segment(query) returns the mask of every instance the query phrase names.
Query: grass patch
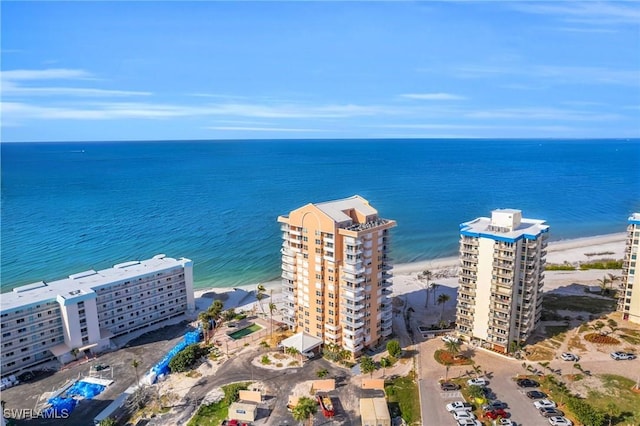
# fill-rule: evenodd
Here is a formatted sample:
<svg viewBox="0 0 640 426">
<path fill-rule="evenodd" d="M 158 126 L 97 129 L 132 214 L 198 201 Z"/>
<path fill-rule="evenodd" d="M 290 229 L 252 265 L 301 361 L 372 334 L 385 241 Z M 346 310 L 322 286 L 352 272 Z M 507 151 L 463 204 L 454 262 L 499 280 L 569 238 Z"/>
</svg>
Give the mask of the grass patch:
<svg viewBox="0 0 640 426">
<path fill-rule="evenodd" d="M 622 269 L 623 260 L 603 260 L 601 261 L 583 263 L 579 266 L 581 270 L 596 269 L 602 270 L 607 269 Z"/>
<path fill-rule="evenodd" d="M 228 413 L 229 405 L 224 402 L 223 400 L 210 404 L 201 406 L 193 418 L 189 421 L 188 426 L 217 426 L 228 417 Z"/>
<path fill-rule="evenodd" d="M 570 264 L 548 264 L 545 266 L 545 270 L 550 271 L 572 271 L 576 270 L 576 267 Z"/>
<path fill-rule="evenodd" d="M 528 348 L 529 355 L 528 353 L 527 359 L 531 361 L 549 361 L 553 359 L 554 355 L 554 351 L 548 348 L 544 347 L 540 345 L 535 345 Z"/>
<path fill-rule="evenodd" d="M 562 296 L 551 294 L 545 294 L 543 300 L 543 308 L 551 311 L 566 310 L 579 312 L 582 311 L 588 312 L 594 314 L 600 314 L 614 311 L 616 306 L 616 301 L 613 299 L 607 299 L 584 296 Z"/>
<path fill-rule="evenodd" d="M 396 378 L 395 380 L 385 383 L 385 391 L 388 397 L 389 404 L 392 412 L 395 411 L 403 418 L 408 425 L 416 424 L 420 424 L 420 403 L 417 383 L 415 381 L 415 375 L 412 371 L 408 376 Z"/>
<path fill-rule="evenodd" d="M 581 339 L 580 336 L 576 335 L 569 340 L 568 346 L 568 350 L 570 351 L 574 349 L 579 349 L 577 350 L 585 351 L 587 350 L 585 345 L 583 344 Z"/>
<path fill-rule="evenodd" d="M 602 381 L 603 391 L 593 390 L 589 391 L 588 398 L 591 404 L 598 409 L 605 411 L 608 403 L 612 402 L 620 409 L 621 413 L 613 424 L 617 425 L 638 424 L 634 423 L 639 419 L 633 417 L 633 413 L 637 413 L 640 402 L 640 394 L 632 392 L 631 388 L 635 385 L 635 381 L 621 376 L 609 374 L 603 374 L 596 376 Z"/>
<path fill-rule="evenodd" d="M 566 332 L 571 328 L 567 325 L 556 325 L 552 326 L 545 326 L 545 332 L 547 336 L 558 341 L 563 342 L 566 338 Z"/>
</svg>

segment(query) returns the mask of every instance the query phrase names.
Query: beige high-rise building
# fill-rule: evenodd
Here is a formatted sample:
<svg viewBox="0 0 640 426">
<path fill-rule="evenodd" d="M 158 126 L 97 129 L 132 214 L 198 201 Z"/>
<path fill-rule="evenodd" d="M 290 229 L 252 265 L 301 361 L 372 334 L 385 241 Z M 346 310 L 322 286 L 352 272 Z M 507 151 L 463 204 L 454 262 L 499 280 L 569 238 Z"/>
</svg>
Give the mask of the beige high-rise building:
<svg viewBox="0 0 640 426">
<path fill-rule="evenodd" d="M 618 310 L 622 313 L 623 319 L 640 324 L 640 272 L 636 272 L 638 265 L 638 258 L 640 235 L 640 213 L 634 213 L 628 220 L 627 236 L 626 241 L 625 256 L 623 262 L 622 277 L 620 296 L 618 302 Z"/>
<path fill-rule="evenodd" d="M 460 267 L 456 319 L 456 330 L 466 338 L 491 349 L 505 353 L 513 351 L 512 342 L 520 343 L 529 337 L 540 321 L 545 259 L 549 227 L 541 220 L 522 218 L 521 210 L 509 209 L 492 210 L 491 218 L 481 217 L 460 225 Z"/>
<path fill-rule="evenodd" d="M 297 332 L 304 332 L 322 339 L 325 344 L 336 344 L 358 356 L 364 348 L 376 345 L 392 333 L 391 279 L 390 246 L 390 229 L 396 225 L 395 221 L 381 218 L 367 200 L 357 195 L 346 199 L 306 205 L 290 212 L 287 216 L 278 217 L 283 234 L 282 257 L 282 280 L 285 297 L 284 322 Z"/>
</svg>

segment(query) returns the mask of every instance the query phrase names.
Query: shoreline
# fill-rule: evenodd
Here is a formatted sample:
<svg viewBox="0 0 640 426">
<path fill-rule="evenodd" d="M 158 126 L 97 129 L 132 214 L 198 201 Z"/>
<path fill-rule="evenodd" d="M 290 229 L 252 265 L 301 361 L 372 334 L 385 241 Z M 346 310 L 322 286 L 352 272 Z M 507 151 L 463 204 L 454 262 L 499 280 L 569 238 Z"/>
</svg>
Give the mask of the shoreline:
<svg viewBox="0 0 640 426">
<path fill-rule="evenodd" d="M 617 259 L 623 258 L 625 246 L 626 232 L 554 241 L 548 243 L 546 260 L 548 264 L 573 263 L 606 258 Z M 457 288 L 457 269 L 460 259 L 456 256 L 399 264 L 393 266 L 393 291 L 396 296 L 417 290 L 423 289 L 424 285 L 418 278 L 418 274 L 425 270 L 430 270 L 434 275 L 431 282 L 453 289 Z M 194 292 L 198 311 L 206 308 L 216 296 L 225 300 L 225 309 L 245 307 L 255 308 L 255 297 L 253 293 L 259 283 L 265 287 L 267 296 L 272 293 L 277 304 L 280 300 L 281 286 L 280 279 L 270 281 L 231 287 L 204 287 L 194 288 Z M 569 285 L 576 281 L 582 281 L 592 284 L 609 271 L 603 270 L 591 270 L 583 271 L 546 271 L 544 291 L 548 291 Z M 607 253 L 601 255 L 585 256 L 592 253 Z"/>
</svg>

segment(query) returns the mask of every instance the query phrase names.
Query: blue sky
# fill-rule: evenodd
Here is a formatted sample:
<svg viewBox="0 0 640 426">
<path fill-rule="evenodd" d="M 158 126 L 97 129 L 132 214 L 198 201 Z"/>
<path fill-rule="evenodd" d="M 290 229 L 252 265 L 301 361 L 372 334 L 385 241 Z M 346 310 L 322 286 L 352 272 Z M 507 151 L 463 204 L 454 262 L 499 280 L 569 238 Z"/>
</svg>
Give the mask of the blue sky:
<svg viewBox="0 0 640 426">
<path fill-rule="evenodd" d="M 46 141 L 212 139 L 467 137 L 481 138 L 547 137 L 564 138 L 640 138 L 640 2 L 557 2 L 146 2 L 1 2 L 2 141 Z"/>
</svg>

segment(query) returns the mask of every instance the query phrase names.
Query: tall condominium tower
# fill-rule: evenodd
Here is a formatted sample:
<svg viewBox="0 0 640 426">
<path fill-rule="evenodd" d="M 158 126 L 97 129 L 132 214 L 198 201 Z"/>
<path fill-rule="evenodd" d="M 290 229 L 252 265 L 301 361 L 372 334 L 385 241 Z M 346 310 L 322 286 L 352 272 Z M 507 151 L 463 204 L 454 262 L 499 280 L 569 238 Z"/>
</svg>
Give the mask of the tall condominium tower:
<svg viewBox="0 0 640 426">
<path fill-rule="evenodd" d="M 628 320 L 636 323 L 640 323 L 640 273 L 636 273 L 638 258 L 640 235 L 640 213 L 634 213 L 628 220 L 627 236 L 626 241 L 625 255 L 623 263 L 621 290 L 619 294 L 618 309 L 622 314 L 624 320 Z"/>
<path fill-rule="evenodd" d="M 365 348 L 379 343 L 392 332 L 392 309 L 390 297 L 391 287 L 390 239 L 389 230 L 396 225 L 395 221 L 381 218 L 367 200 L 357 195 L 346 199 L 306 205 L 290 212 L 288 216 L 277 217 L 283 233 L 282 258 L 282 280 L 286 303 L 284 321 L 293 329 L 322 339 L 325 344 L 336 344 L 356 356 Z"/>
<path fill-rule="evenodd" d="M 522 218 L 521 210 L 507 209 L 492 210 L 491 218 L 481 217 L 460 225 L 460 267 L 456 319 L 457 332 L 469 339 L 501 353 L 513 352 L 513 342 L 519 343 L 527 339 L 540 321 L 545 259 L 549 227 L 541 220 Z"/>
</svg>

